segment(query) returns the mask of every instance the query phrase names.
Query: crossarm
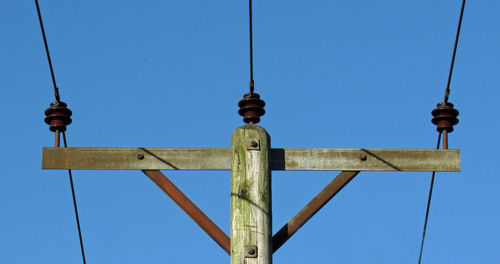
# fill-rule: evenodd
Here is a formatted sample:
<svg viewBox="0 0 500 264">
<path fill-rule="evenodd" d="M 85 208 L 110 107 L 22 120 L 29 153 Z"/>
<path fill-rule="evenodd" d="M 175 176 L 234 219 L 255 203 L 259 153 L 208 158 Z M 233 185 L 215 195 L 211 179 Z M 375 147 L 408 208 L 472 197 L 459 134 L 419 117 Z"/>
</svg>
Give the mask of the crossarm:
<svg viewBox="0 0 500 264">
<path fill-rule="evenodd" d="M 406 149 L 299 149 L 273 148 L 271 152 L 271 170 L 309 170 L 328 171 L 332 170 L 367 171 L 460 171 L 460 150 Z M 47 169 L 115 169 L 138 170 L 230 170 L 231 160 L 231 154 L 230 149 L 224 148 L 43 148 L 43 161 L 42 168 Z"/>
</svg>

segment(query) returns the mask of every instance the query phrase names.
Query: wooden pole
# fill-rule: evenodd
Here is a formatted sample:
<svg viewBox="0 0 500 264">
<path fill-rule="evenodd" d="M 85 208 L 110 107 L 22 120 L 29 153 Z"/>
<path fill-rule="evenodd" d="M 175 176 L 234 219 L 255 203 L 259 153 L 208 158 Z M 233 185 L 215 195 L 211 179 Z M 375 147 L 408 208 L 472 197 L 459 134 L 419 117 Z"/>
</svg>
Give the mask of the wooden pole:
<svg viewBox="0 0 500 264">
<path fill-rule="evenodd" d="M 270 152 L 270 137 L 264 128 L 253 124 L 249 124 L 236 129 L 232 136 L 231 149 L 232 153 L 231 162 L 231 264 L 272 264 L 272 222 Z"/>
</svg>

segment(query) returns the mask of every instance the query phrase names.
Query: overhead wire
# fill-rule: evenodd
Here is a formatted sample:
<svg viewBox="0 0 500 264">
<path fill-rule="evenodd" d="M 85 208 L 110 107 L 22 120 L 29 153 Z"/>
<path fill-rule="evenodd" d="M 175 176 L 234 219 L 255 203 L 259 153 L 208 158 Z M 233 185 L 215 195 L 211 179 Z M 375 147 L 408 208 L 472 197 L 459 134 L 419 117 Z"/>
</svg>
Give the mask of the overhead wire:
<svg viewBox="0 0 500 264">
<path fill-rule="evenodd" d="M 57 86 L 53 67 L 46 36 L 42 17 L 38 0 L 35 0 L 35 3 L 44 43 L 46 53 L 53 85 L 54 91 L 54 95 L 57 103 L 61 103 L 60 97 L 59 90 Z M 80 245 L 82 256 L 82 260 L 84 264 L 86 264 L 86 260 L 84 247 L 79 216 L 73 180 L 72 172 L 69 168 L 68 173 L 69 177 L 72 196 L 73 203 L 79 238 Z M 67 142 L 66 135 L 64 131 L 62 131 L 63 137 L 64 147 L 67 147 Z M 59 133 L 57 130 L 56 135 L 56 140 Z"/>
<path fill-rule="evenodd" d="M 42 35 L 47 58 L 50 70 L 51 77 L 53 85 L 54 93 L 55 98 L 57 102 L 60 102 L 60 99 L 59 90 L 56 83 L 56 80 L 54 71 L 50 54 L 45 31 L 42 17 L 38 0 L 35 0 L 36 7 L 40 26 L 41 28 Z"/>
<path fill-rule="evenodd" d="M 450 91 L 450 87 L 454 66 L 457 49 L 461 28 L 466 1 L 467 0 L 462 0 L 462 2 L 458 24 L 456 34 L 450 67 L 447 83 L 444 93 L 444 104 L 447 104 L 448 102 Z M 429 192 L 426 209 L 426 213 L 424 223 L 420 248 L 418 264 L 421 264 L 423 252 L 425 238 L 429 215 L 430 208 L 432 197 L 435 179 L 436 171 L 433 170 L 430 185 Z M 448 149 L 447 138 L 447 133 L 449 133 L 445 130 L 439 133 L 436 149 L 439 149 L 442 135 L 446 138 L 443 143 L 443 149 Z"/>
<path fill-rule="evenodd" d="M 250 63 L 250 73 L 249 90 L 250 94 L 254 94 L 254 88 L 253 69 L 253 33 L 252 8 L 253 10 L 252 4 L 252 0 L 249 0 L 249 37 Z"/>
<path fill-rule="evenodd" d="M 463 17 L 466 0 L 463 0 L 462 3 L 459 20 L 457 28 L 456 36 L 454 44 L 452 59 L 450 64 L 450 68 L 448 78 L 447 85 L 445 91 L 444 98 L 444 102 L 447 103 L 448 101 L 450 91 L 450 87 L 452 76 L 453 70 L 456 54 L 459 38 L 461 30 L 461 26 Z"/>
<path fill-rule="evenodd" d="M 432 174 L 429 191 L 427 203 L 425 218 L 422 236 L 420 248 L 419 257 L 418 263 L 420 264 L 421 262 L 423 251 L 424 244 L 428 219 L 433 190 L 434 183 L 435 181 L 435 177 L 436 171 L 433 171 Z M 440 145 L 441 137 L 442 133 L 439 133 L 438 139 L 437 141 L 437 145 L 436 149 L 439 149 Z"/>
<path fill-rule="evenodd" d="M 68 169 L 68 173 L 69 177 L 71 190 L 74 209 L 76 221 L 77 223 L 77 228 L 82 256 L 82 260 L 84 264 L 86 264 L 86 260 L 85 253 L 81 228 L 79 217 L 78 209 L 75 192 L 73 180 L 72 171 L 71 169 Z M 68 146 L 65 132 L 62 132 L 63 136 L 63 140 L 64 146 L 66 149 Z"/>
<path fill-rule="evenodd" d="M 250 70 L 249 93 L 244 94 L 243 98 L 238 103 L 239 108 L 238 113 L 239 115 L 243 116 L 243 122 L 250 124 L 256 124 L 260 122 L 260 117 L 265 114 L 264 106 L 266 105 L 264 101 L 260 98 L 260 94 L 254 93 L 253 64 L 253 37 L 252 4 L 252 0 L 249 0 L 249 50 L 250 60 L 249 62 Z"/>
</svg>

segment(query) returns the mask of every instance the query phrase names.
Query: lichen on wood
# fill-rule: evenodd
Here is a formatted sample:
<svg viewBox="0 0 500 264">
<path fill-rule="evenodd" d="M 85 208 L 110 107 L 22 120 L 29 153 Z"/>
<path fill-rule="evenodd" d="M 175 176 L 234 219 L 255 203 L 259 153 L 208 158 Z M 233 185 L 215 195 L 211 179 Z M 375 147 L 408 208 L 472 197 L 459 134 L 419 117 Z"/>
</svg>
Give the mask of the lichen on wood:
<svg viewBox="0 0 500 264">
<path fill-rule="evenodd" d="M 254 263 L 263 264 L 272 264 L 272 237 L 271 190 L 270 153 L 270 138 L 265 129 L 257 125 L 249 124 L 236 129 L 232 136 L 231 149 L 232 153 L 231 166 L 231 264 L 250 264 Z M 248 251 L 248 246 L 256 246 L 256 250 L 253 257 Z M 254 147 L 250 147 L 255 140 Z"/>
</svg>

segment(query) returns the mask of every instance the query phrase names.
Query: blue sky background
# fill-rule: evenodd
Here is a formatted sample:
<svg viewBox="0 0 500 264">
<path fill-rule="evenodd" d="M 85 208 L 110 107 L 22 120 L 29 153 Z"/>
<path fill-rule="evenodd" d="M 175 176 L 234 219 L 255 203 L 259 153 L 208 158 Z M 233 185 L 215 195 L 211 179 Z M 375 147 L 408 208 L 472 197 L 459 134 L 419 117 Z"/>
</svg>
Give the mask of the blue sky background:
<svg viewBox="0 0 500 264">
<path fill-rule="evenodd" d="M 267 103 L 265 116 L 260 124 L 268 130 L 274 147 L 319 148 L 435 148 L 437 136 L 430 112 L 442 98 L 450 63 L 461 1 L 399 1 L 395 0 L 373 1 L 254 1 L 254 45 L 255 89 Z M 232 131 L 243 123 L 237 112 L 237 103 L 248 88 L 248 1 L 116 1 L 40 0 L 61 97 L 75 113 L 67 134 L 70 146 L 121 147 L 229 147 Z M 42 146 L 52 146 L 54 135 L 43 122 L 43 112 L 53 100 L 51 81 L 33 1 L 2 1 L 0 11 L 0 72 L 4 112 L 2 135 L 0 201 L 0 258 L 2 263 L 81 263 L 80 253 L 67 172 L 41 170 Z M 498 172 L 499 90 L 500 2 L 491 0 L 471 1 L 466 7 L 449 100 L 460 110 L 460 123 L 450 137 L 450 148 L 461 148 L 462 171 L 458 173 L 437 173 L 423 263 L 500 263 L 500 201 Z M 396 172 L 366 172 L 359 175 L 274 255 L 274 263 L 417 263 L 431 173 Z M 229 263 L 228 255 L 140 171 L 73 171 L 88 263 Z M 166 174 L 229 235 L 229 172 L 177 171 Z M 273 172 L 273 228 L 276 232 L 335 176 L 337 172 Z"/>
</svg>

